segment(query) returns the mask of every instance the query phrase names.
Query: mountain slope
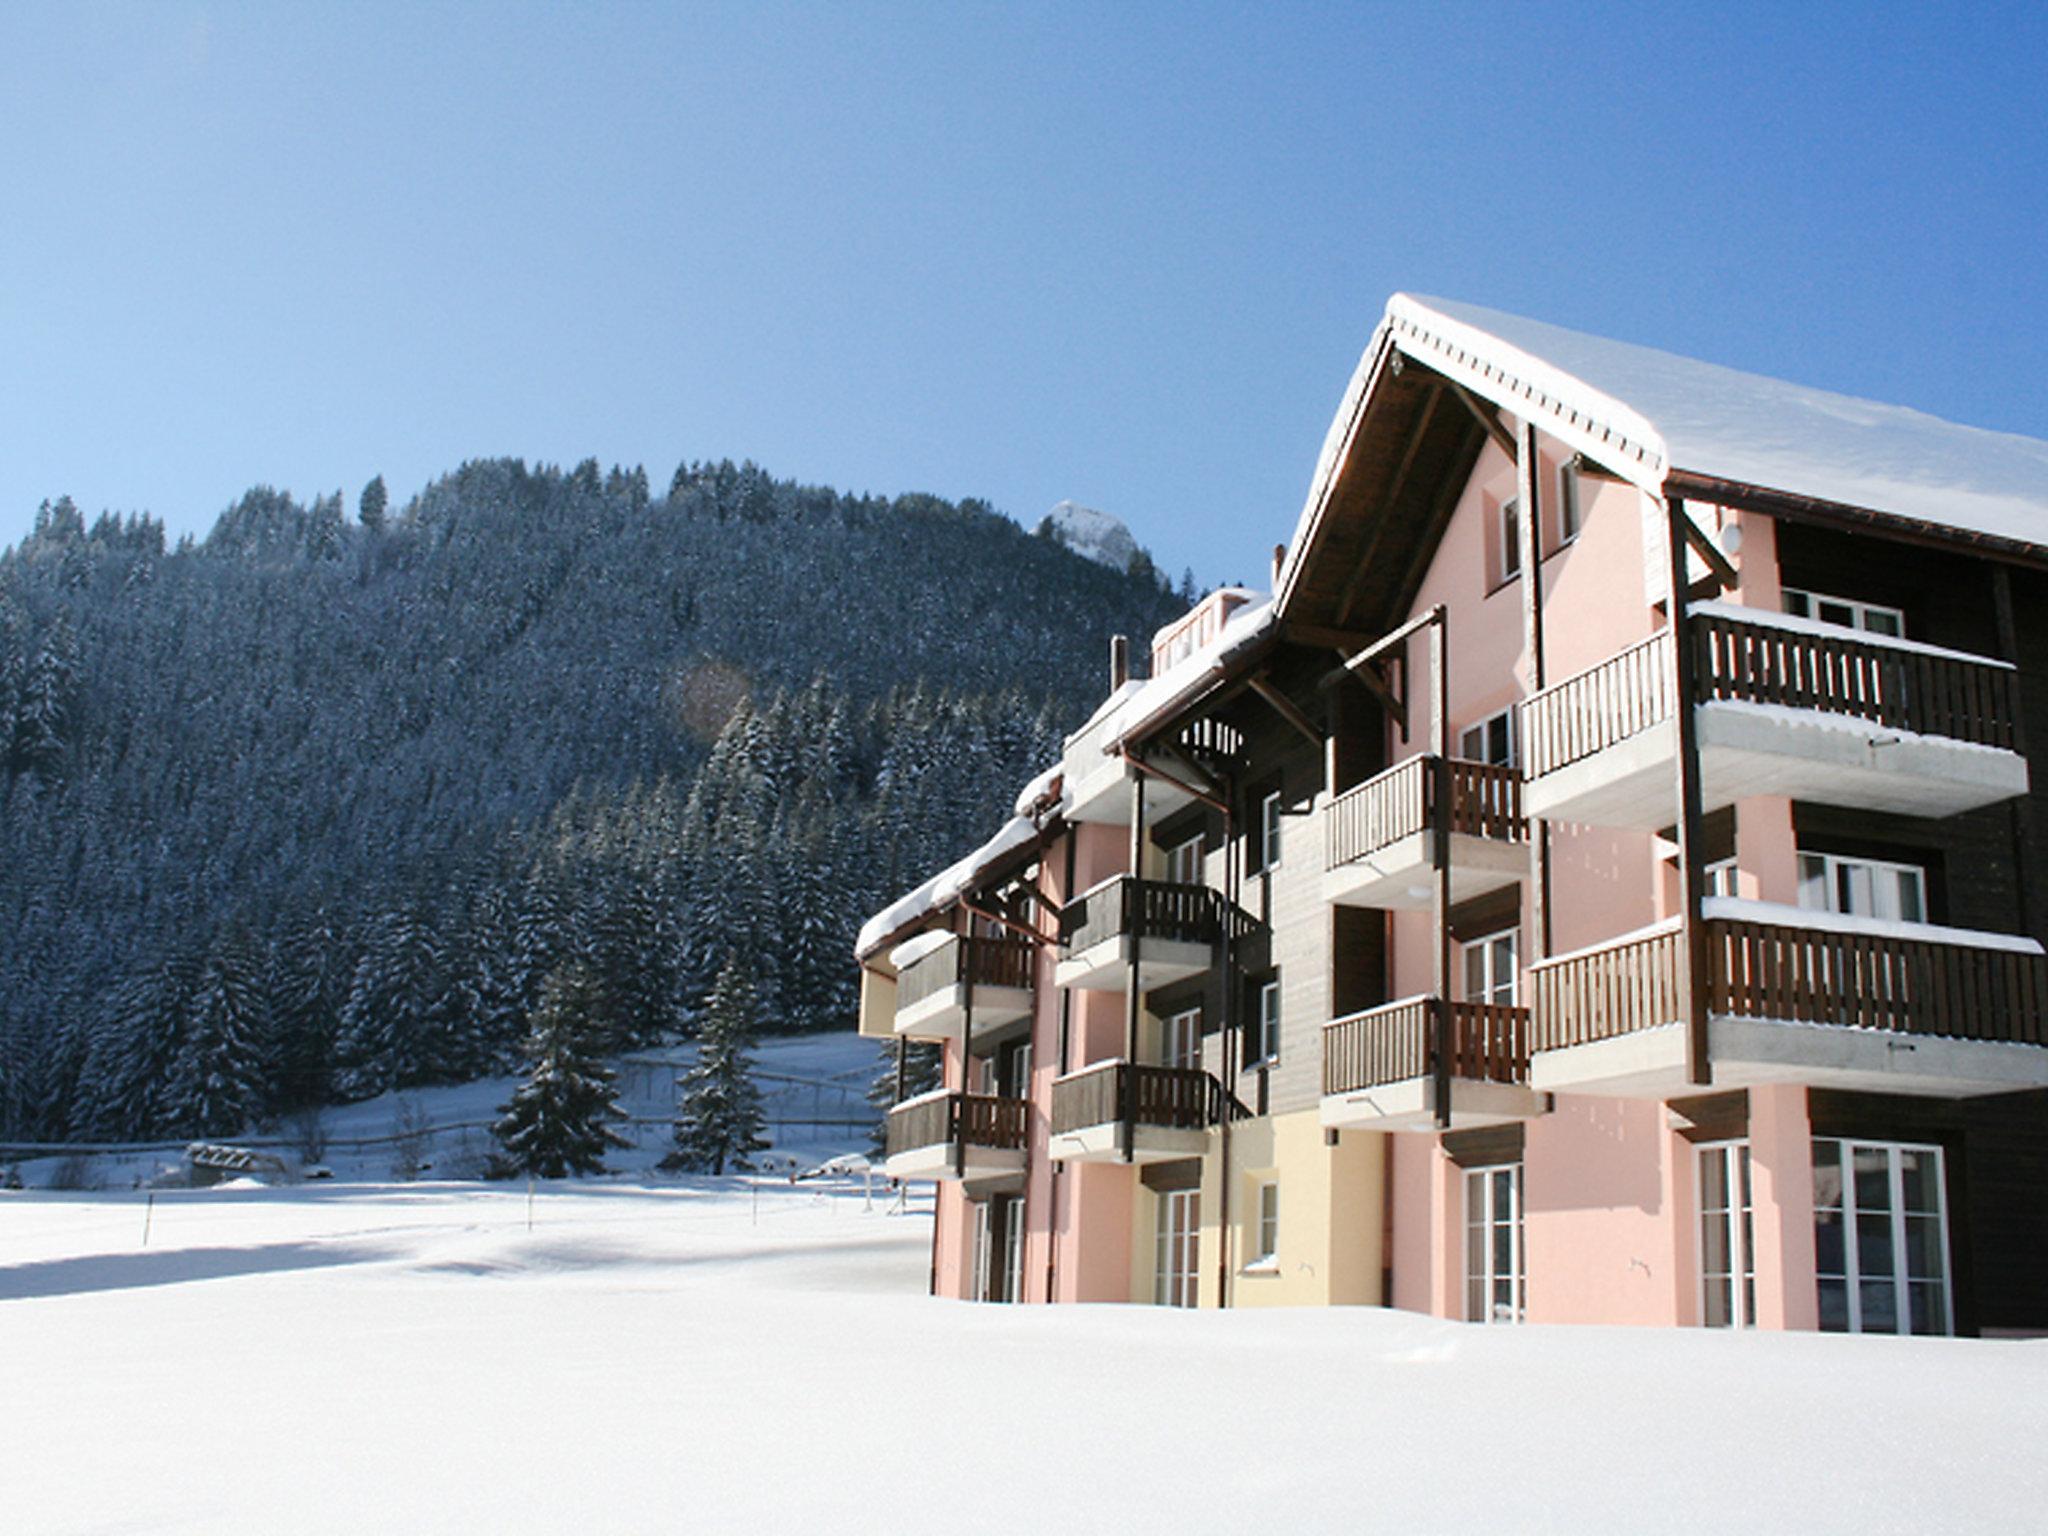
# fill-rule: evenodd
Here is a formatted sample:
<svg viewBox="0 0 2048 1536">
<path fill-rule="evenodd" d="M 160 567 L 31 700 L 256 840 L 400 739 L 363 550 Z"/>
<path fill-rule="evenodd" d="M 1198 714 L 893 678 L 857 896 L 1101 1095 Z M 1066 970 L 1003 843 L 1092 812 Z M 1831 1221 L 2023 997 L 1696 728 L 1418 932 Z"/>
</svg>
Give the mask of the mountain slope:
<svg viewBox="0 0 2048 1536">
<path fill-rule="evenodd" d="M 346 521 L 338 495 L 306 506 L 259 488 L 227 511 L 205 541 L 168 550 L 149 519 L 84 521 L 61 502 L 0 563 L 0 1124 L 18 1134 L 207 1134 L 331 1089 L 351 1095 L 502 1067 L 541 976 L 574 954 L 616 979 L 616 1029 L 636 1039 L 681 1027 L 725 950 L 758 955 L 777 1028 L 819 1027 L 845 1015 L 851 928 L 880 895 L 969 842 L 1094 700 L 1108 633 L 1149 631 L 1174 605 L 1157 584 L 1090 564 L 973 503 L 849 496 L 775 480 L 752 465 L 686 465 L 657 499 L 641 473 L 481 461 L 433 484 L 381 530 Z M 226 1077 L 242 1087 L 209 1100 L 200 1085 Z"/>
</svg>

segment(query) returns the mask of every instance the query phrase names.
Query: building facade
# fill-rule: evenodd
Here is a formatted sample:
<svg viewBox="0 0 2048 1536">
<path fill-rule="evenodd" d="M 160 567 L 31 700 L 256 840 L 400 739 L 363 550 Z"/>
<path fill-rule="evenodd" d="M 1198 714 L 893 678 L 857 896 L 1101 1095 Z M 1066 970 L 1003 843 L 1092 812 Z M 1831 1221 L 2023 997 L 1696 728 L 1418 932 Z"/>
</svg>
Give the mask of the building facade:
<svg viewBox="0 0 2048 1536">
<path fill-rule="evenodd" d="M 1144 681 L 1113 657 L 1110 694 L 988 843 L 872 920 L 861 934 L 864 1033 L 940 1045 L 945 1085 L 891 1113 L 890 1171 L 939 1181 L 933 1290 L 950 1297 L 1214 1305 L 1385 1304 L 1451 1318 L 1979 1333 L 2048 1328 L 2048 961 L 2036 939 L 2048 893 L 2027 722 L 2048 712 L 2048 447 L 1465 307 L 1396 295 L 1345 395 L 1270 596 L 1228 588 L 1155 637 Z"/>
</svg>

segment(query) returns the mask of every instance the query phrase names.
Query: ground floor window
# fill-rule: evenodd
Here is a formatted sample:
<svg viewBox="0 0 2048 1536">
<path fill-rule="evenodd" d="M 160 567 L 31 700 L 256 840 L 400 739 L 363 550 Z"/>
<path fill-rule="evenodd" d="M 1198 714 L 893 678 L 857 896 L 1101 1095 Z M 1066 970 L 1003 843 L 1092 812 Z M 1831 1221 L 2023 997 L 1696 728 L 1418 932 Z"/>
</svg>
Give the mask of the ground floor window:
<svg viewBox="0 0 2048 1536">
<path fill-rule="evenodd" d="M 1750 1145 L 1745 1141 L 1700 1146 L 1697 1150 L 1703 1324 L 1714 1327 L 1754 1327 L 1756 1307 L 1756 1277 L 1754 1264 Z"/>
<path fill-rule="evenodd" d="M 1520 1322 L 1524 1315 L 1524 1272 L 1522 1202 L 1522 1164 L 1514 1163 L 1472 1169 L 1465 1172 L 1466 1286 L 1466 1320 L 1476 1322 Z"/>
<path fill-rule="evenodd" d="M 1816 1262 L 1820 1324 L 1824 1331 L 1945 1334 L 1953 1330 L 1942 1150 L 1933 1146 L 1823 1138 L 1813 1143 Z"/>
<path fill-rule="evenodd" d="M 1161 1305 L 1187 1307 L 1195 1306 L 1199 1234 L 1199 1189 L 1158 1193 L 1156 1218 L 1154 1303 Z"/>
</svg>

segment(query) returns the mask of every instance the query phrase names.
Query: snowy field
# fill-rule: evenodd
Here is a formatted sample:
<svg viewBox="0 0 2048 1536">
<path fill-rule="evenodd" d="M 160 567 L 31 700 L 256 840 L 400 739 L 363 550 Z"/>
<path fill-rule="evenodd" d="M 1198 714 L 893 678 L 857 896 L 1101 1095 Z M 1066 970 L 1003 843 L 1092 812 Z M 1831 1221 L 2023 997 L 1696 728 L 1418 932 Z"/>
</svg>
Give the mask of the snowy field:
<svg viewBox="0 0 2048 1536">
<path fill-rule="evenodd" d="M 0 1194 L 0 1529 L 14 1536 L 77 1533 L 689 1532 L 1644 1531 L 1901 1532 L 2039 1529 L 2048 1500 L 2048 1344 L 1855 1340 L 1589 1329 L 1480 1329 L 1364 1310 L 1213 1315 L 1134 1308 L 977 1307 L 925 1298 L 929 1215 L 864 1200 L 860 1184 L 710 1179 L 672 1183 L 597 1180 L 541 1187 L 529 1209 L 524 1185 L 334 1183 L 145 1193 Z"/>
</svg>

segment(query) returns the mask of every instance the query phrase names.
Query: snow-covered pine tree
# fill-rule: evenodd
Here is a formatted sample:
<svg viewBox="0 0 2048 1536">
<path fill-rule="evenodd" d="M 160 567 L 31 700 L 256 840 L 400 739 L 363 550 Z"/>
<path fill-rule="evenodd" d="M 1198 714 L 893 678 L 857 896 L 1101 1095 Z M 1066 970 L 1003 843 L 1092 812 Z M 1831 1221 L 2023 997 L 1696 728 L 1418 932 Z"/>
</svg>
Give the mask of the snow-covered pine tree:
<svg viewBox="0 0 2048 1536">
<path fill-rule="evenodd" d="M 662 1167 L 720 1173 L 749 1167 L 750 1154 L 765 1148 L 762 1108 L 748 1057 L 757 1024 L 755 992 L 737 956 L 727 958 L 709 997 L 699 1029 L 697 1062 L 682 1079 L 674 1137 L 675 1149 Z"/>
<path fill-rule="evenodd" d="M 262 960 L 246 931 L 234 930 L 224 937 L 206 957 L 190 1002 L 182 1038 L 164 1087 L 163 1116 L 175 1134 L 208 1137 L 232 1136 L 242 1131 L 256 1116 L 262 1103 L 269 1029 L 261 984 Z"/>
<path fill-rule="evenodd" d="M 588 969 L 573 963 L 551 972 L 544 982 L 527 1043 L 528 1077 L 502 1111 L 493 1133 L 503 1149 L 506 1170 L 547 1178 L 602 1172 L 606 1149 L 630 1145 L 611 1123 L 621 1118 L 612 1075 L 591 1047 L 596 989 Z"/>
</svg>

